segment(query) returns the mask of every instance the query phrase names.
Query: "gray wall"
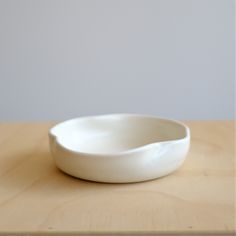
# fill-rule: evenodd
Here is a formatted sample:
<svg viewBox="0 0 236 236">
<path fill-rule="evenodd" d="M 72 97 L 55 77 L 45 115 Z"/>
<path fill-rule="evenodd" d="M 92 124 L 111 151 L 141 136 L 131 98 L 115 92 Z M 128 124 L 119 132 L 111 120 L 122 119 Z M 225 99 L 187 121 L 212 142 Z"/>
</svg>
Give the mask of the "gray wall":
<svg viewBox="0 0 236 236">
<path fill-rule="evenodd" d="M 63 0 L 0 0 L 0 120 L 61 120 L 82 115 L 87 115 L 118 112 L 145 113 L 178 119 L 234 119 L 234 98 L 235 94 L 234 69 L 234 0 L 228 0 Z"/>
</svg>

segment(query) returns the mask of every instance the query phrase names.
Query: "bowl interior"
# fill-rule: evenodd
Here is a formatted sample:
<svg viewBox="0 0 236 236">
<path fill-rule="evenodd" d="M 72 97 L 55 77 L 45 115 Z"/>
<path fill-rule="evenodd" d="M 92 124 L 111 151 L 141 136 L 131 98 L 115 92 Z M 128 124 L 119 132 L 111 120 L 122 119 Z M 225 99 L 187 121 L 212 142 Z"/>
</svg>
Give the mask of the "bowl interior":
<svg viewBox="0 0 236 236">
<path fill-rule="evenodd" d="M 60 141 L 65 147 L 75 151 L 87 153 L 113 153 L 125 151 L 143 146 L 145 145 L 162 141 L 166 141 L 182 139 L 186 137 L 186 127 L 174 121 L 151 117 L 131 115 L 106 115 L 104 116 L 87 117 L 70 120 L 57 125 L 51 129 L 51 133 L 57 136 Z"/>
</svg>

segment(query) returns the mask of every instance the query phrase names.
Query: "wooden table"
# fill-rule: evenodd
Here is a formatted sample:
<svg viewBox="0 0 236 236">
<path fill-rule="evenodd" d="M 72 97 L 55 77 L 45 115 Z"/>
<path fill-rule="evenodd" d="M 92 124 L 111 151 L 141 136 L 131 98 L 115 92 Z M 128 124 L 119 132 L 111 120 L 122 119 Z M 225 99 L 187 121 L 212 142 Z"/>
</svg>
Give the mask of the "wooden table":
<svg viewBox="0 0 236 236">
<path fill-rule="evenodd" d="M 224 235 L 235 235 L 236 230 L 235 205 L 235 122 L 229 121 L 195 122 L 186 122 L 190 127 L 192 136 L 190 152 L 183 166 L 173 174 L 153 181 L 133 184 L 104 184 L 84 181 L 69 176 L 63 173 L 56 168 L 49 152 L 47 131 L 54 123 L 39 123 L 11 124 L 1 123 L 0 128 L 0 235 L 15 234 L 30 235 L 34 233 L 41 235 L 47 235 L 54 231 L 59 235 L 65 235 L 69 233 L 77 235 L 167 235 L 191 235 L 192 231 L 196 235 L 205 235 L 202 233 L 218 233 Z"/>
</svg>

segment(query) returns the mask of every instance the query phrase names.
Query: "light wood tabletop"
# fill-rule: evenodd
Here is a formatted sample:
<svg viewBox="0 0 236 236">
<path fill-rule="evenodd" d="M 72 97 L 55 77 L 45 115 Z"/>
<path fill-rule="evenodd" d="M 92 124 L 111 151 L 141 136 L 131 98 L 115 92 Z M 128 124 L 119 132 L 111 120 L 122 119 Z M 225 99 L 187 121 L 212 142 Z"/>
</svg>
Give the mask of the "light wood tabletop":
<svg viewBox="0 0 236 236">
<path fill-rule="evenodd" d="M 235 121 L 193 121 L 185 123 L 191 128 L 191 147 L 186 160 L 179 170 L 168 176 L 151 181 L 131 184 L 109 184 L 90 182 L 74 178 L 59 171 L 55 166 L 49 151 L 48 138 L 48 130 L 54 123 L 0 123 L 0 235 L 16 234 L 28 235 L 32 234 L 47 235 L 53 232 L 59 235 L 68 235 L 69 233 L 77 235 L 111 235 L 134 234 L 171 235 L 198 233 L 200 236 L 204 233 L 219 233 L 223 235 L 234 235 L 236 231 L 235 202 Z"/>
</svg>

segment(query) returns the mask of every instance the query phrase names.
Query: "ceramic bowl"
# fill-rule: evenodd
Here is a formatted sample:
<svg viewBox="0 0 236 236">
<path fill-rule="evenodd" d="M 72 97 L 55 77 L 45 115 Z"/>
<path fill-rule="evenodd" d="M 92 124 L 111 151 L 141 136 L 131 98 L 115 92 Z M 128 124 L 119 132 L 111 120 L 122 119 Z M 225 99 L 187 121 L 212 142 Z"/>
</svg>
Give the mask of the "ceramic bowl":
<svg viewBox="0 0 236 236">
<path fill-rule="evenodd" d="M 184 160 L 188 151 L 190 143 L 190 132 L 188 127 L 177 121 L 143 115 L 123 114 L 112 114 L 110 115 L 105 115 L 77 118 L 60 123 L 50 129 L 49 134 L 51 152 L 58 168 L 70 175 L 87 180 L 102 182 L 119 183 L 135 182 L 144 181 L 157 178 L 168 174 L 180 167 Z"/>
</svg>

